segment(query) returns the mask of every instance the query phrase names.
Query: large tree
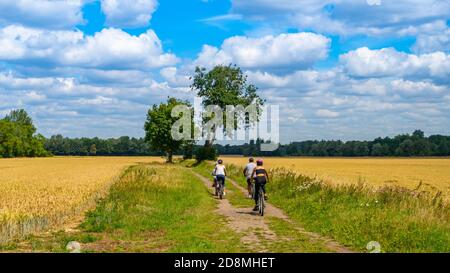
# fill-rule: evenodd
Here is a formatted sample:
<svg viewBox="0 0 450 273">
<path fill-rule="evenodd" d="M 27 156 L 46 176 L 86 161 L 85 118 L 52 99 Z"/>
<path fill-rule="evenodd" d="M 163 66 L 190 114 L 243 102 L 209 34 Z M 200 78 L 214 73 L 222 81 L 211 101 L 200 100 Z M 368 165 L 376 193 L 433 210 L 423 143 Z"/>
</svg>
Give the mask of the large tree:
<svg viewBox="0 0 450 273">
<path fill-rule="evenodd" d="M 189 103 L 175 98 L 169 98 L 166 103 L 162 103 L 158 105 L 153 105 L 151 109 L 148 112 L 144 128 L 146 132 L 145 140 L 149 143 L 152 148 L 166 153 L 168 162 L 172 162 L 173 156 L 174 153 L 184 147 L 189 140 L 181 139 L 182 140 L 177 140 L 172 137 L 172 127 L 175 122 L 179 120 L 179 117 L 173 117 L 172 112 L 173 108 L 179 105 L 185 105 L 190 107 Z"/>
<path fill-rule="evenodd" d="M 202 103 L 204 107 L 211 105 L 217 105 L 224 111 L 228 105 L 234 106 L 241 105 L 244 107 L 254 104 L 257 110 L 256 120 L 261 113 L 260 108 L 265 101 L 258 96 L 256 86 L 247 82 L 247 77 L 240 68 L 234 65 L 219 65 L 208 71 L 206 68 L 196 67 L 195 73 L 191 87 L 192 91 L 196 92 L 198 96 L 202 98 Z M 204 148 L 207 149 L 212 147 L 214 141 L 215 131 L 219 128 L 213 128 L 212 132 L 207 137 Z M 237 115 L 233 121 L 233 129 L 237 129 L 239 121 L 239 115 L 244 113 L 236 112 Z M 256 121 L 248 116 L 242 117 L 246 126 Z M 223 128 L 227 124 L 226 115 L 222 116 L 223 124 Z M 203 119 L 204 124 L 213 117 Z"/>
<path fill-rule="evenodd" d="M 41 135 L 35 135 L 36 129 L 31 118 L 24 109 L 12 110 L 7 116 L 0 121 L 0 157 L 25 157 L 44 156 L 48 155 L 47 151 L 44 148 L 44 137 Z"/>
</svg>

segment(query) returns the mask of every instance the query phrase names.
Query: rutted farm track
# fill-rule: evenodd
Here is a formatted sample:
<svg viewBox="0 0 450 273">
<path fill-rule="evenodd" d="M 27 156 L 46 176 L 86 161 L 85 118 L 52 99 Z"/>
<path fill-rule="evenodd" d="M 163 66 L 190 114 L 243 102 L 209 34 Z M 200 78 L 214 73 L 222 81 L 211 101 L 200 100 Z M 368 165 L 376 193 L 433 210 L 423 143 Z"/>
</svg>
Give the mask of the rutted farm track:
<svg viewBox="0 0 450 273">
<path fill-rule="evenodd" d="M 270 246 L 276 244 L 284 244 L 285 242 L 295 240 L 295 238 L 290 238 L 279 235 L 269 227 L 267 219 L 274 218 L 286 222 L 290 227 L 294 228 L 297 233 L 309 241 L 308 243 L 322 249 L 327 252 L 350 253 L 353 251 L 327 238 L 322 237 L 318 234 L 306 231 L 302 228 L 295 225 L 283 211 L 267 202 L 266 206 L 265 217 L 260 217 L 256 212 L 252 212 L 251 207 L 245 208 L 238 208 L 234 206 L 226 199 L 218 200 L 218 206 L 216 212 L 226 218 L 229 226 L 236 232 L 241 234 L 241 242 L 248 246 L 250 251 L 257 252 L 271 252 Z M 235 190 L 242 194 L 242 198 L 246 198 L 246 190 L 231 179 L 227 179 L 227 182 L 232 184 Z M 196 176 L 204 183 L 206 187 L 212 189 L 207 191 L 214 197 L 211 181 L 196 172 Z M 291 249 L 292 252 L 309 252 L 308 249 Z"/>
</svg>

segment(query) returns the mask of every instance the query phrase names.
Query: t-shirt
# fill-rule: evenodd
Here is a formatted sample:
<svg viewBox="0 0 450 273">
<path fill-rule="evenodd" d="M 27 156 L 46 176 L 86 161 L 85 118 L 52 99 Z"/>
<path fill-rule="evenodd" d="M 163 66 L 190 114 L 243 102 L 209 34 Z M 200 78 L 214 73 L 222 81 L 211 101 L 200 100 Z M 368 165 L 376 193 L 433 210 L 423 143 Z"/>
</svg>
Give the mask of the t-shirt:
<svg viewBox="0 0 450 273">
<path fill-rule="evenodd" d="M 215 167 L 214 173 L 216 176 L 221 175 L 225 176 L 225 165 L 223 165 L 217 164 Z"/>
<path fill-rule="evenodd" d="M 251 162 L 247 164 L 245 168 L 245 174 L 247 178 L 251 178 L 251 176 L 255 167 L 256 167 L 256 164 L 252 162 Z"/>
<path fill-rule="evenodd" d="M 264 167 L 260 166 L 258 166 L 257 168 L 256 166 L 255 172 L 256 176 L 255 179 L 257 183 L 266 183 L 267 181 L 266 176 L 267 178 L 267 173 Z"/>
</svg>

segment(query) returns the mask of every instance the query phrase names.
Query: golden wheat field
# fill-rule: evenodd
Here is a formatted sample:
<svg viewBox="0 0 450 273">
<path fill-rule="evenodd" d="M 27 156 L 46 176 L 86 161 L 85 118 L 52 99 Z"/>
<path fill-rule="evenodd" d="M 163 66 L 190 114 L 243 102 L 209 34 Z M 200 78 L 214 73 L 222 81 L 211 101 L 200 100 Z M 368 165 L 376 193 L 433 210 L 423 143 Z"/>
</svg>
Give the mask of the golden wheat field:
<svg viewBox="0 0 450 273">
<path fill-rule="evenodd" d="M 356 183 L 360 181 L 373 185 L 378 186 L 389 184 L 401 186 L 409 188 L 415 188 L 421 181 L 423 184 L 423 188 L 427 190 L 439 190 L 449 197 L 450 193 L 450 158 L 310 158 L 306 157 L 280 158 L 274 158 L 270 157 L 264 159 L 265 168 L 274 168 L 283 167 L 308 176 L 316 176 L 329 182 L 334 183 Z M 244 157 L 239 157 L 224 157 L 225 163 L 230 163 L 242 166 L 246 164 L 248 159 Z"/>
<path fill-rule="evenodd" d="M 104 195 L 109 187 L 127 166 L 134 165 L 140 162 L 163 162 L 164 158 L 154 157 L 56 157 L 52 158 L 40 158 L 0 159 L 0 242 L 16 236 L 30 233 L 56 224 L 60 224 L 77 214 L 89 208 L 95 204 L 95 199 Z"/>
</svg>

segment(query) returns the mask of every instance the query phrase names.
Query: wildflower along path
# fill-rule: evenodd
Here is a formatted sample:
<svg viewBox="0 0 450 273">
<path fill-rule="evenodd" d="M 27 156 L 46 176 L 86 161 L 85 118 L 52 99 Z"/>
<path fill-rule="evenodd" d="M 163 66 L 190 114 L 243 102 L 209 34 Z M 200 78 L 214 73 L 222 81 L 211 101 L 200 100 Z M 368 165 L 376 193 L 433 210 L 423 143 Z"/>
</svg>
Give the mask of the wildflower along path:
<svg viewBox="0 0 450 273">
<path fill-rule="evenodd" d="M 247 191 L 233 180 L 228 178 L 227 181 L 227 196 L 231 196 L 231 201 L 226 198 L 218 201 L 217 213 L 226 218 L 230 228 L 241 235 L 241 242 L 247 246 L 251 252 L 269 252 L 273 251 L 288 252 L 328 252 L 351 253 L 353 251 L 330 239 L 324 237 L 318 234 L 306 231 L 291 220 L 283 211 L 267 202 L 266 206 L 265 217 L 260 217 L 257 213 L 252 211 L 252 206 L 246 207 L 238 203 L 238 208 L 231 203 L 238 198 L 246 198 Z M 214 196 L 214 190 L 211 186 L 211 181 L 197 172 L 194 173 L 209 189 L 210 196 Z"/>
</svg>

